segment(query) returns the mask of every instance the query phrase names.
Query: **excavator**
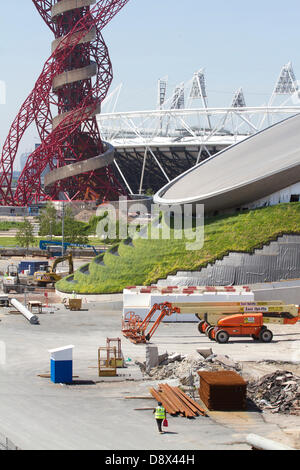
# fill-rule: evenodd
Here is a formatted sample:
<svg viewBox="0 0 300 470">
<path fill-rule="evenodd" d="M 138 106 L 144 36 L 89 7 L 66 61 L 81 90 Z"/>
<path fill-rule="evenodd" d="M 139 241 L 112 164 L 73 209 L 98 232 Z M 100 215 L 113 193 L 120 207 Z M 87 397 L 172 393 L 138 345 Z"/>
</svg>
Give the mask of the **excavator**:
<svg viewBox="0 0 300 470">
<path fill-rule="evenodd" d="M 73 274 L 74 270 L 73 259 L 72 253 L 61 257 L 56 258 L 52 266 L 48 266 L 45 271 L 39 271 L 34 273 L 33 279 L 35 284 L 41 287 L 46 286 L 49 284 L 53 284 L 53 285 L 57 282 L 62 279 L 63 275 L 56 272 L 57 266 L 67 260 L 69 264 L 69 274 Z"/>
<path fill-rule="evenodd" d="M 198 325 L 198 329 L 201 334 L 206 334 L 210 340 L 218 342 L 222 344 L 227 343 L 231 337 L 246 336 L 252 337 L 253 341 L 271 342 L 273 338 L 273 333 L 264 325 L 271 323 L 288 325 L 293 325 L 300 321 L 300 309 L 298 305 L 287 305 L 280 301 L 275 301 L 271 302 L 215 302 L 193 303 L 168 303 L 154 304 L 144 321 L 132 312 L 127 313 L 123 319 L 122 330 L 123 335 L 132 342 L 136 344 L 146 343 L 150 341 L 153 335 L 165 317 L 175 314 L 195 314 L 200 321 Z M 150 328 L 149 326 L 153 318 L 157 311 L 160 311 L 159 315 Z"/>
</svg>

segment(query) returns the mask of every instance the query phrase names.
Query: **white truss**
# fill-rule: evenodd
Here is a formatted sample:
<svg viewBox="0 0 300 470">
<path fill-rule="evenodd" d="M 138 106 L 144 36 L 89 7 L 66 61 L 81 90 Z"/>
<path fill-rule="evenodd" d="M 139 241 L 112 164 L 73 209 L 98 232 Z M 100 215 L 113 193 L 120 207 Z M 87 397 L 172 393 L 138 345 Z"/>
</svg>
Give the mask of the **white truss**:
<svg viewBox="0 0 300 470">
<path fill-rule="evenodd" d="M 102 111 L 106 113 L 113 113 L 115 112 L 119 97 L 120 97 L 121 91 L 123 87 L 122 83 L 114 90 L 103 100 L 102 105 Z"/>
<path fill-rule="evenodd" d="M 289 63 L 283 66 L 281 70 L 278 78 L 275 84 L 272 94 L 268 103 L 268 107 L 279 106 L 283 108 L 291 104 L 299 103 L 299 87 L 291 62 Z M 262 120 L 260 127 L 264 128 L 267 121 L 269 125 L 273 125 L 276 121 L 271 117 L 265 115 Z"/>
<path fill-rule="evenodd" d="M 244 95 L 243 90 L 241 87 L 235 94 L 233 99 L 231 107 L 236 108 L 241 108 L 246 107 L 246 103 Z"/>
</svg>

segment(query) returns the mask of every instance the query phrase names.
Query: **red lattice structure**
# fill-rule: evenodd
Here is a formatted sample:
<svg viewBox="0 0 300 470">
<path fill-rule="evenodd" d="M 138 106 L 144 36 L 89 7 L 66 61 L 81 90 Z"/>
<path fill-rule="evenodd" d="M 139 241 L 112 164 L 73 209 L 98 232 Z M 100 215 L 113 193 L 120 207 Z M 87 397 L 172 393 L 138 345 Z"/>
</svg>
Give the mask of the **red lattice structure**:
<svg viewBox="0 0 300 470">
<path fill-rule="evenodd" d="M 40 201 L 65 199 L 70 200 L 91 200 L 104 201 L 116 199 L 125 192 L 114 174 L 112 167 L 114 152 L 111 146 L 102 142 L 95 116 L 101 111 L 101 103 L 106 96 L 113 78 L 112 67 L 107 47 L 100 32 L 129 0 L 33 0 L 34 5 L 56 38 L 52 44 L 52 54 L 46 62 L 33 90 L 25 101 L 11 127 L 3 148 L 0 165 L 0 204 L 27 206 Z M 18 181 L 17 188 L 13 190 L 12 185 L 13 167 L 20 141 L 28 127 L 35 123 L 42 144 L 30 155 Z M 42 185 L 42 174 L 46 174 L 45 185 Z"/>
</svg>

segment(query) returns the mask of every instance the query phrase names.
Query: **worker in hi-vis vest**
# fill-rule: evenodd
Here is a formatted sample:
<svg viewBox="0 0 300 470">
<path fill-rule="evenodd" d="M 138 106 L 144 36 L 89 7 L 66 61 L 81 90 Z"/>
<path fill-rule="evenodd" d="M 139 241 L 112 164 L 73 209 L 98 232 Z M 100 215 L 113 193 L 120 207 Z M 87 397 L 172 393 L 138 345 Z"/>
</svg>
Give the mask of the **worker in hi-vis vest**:
<svg viewBox="0 0 300 470">
<path fill-rule="evenodd" d="M 158 402 L 158 406 L 154 409 L 155 417 L 157 424 L 159 433 L 163 434 L 162 426 L 163 422 L 166 418 L 166 411 L 161 402 Z"/>
</svg>

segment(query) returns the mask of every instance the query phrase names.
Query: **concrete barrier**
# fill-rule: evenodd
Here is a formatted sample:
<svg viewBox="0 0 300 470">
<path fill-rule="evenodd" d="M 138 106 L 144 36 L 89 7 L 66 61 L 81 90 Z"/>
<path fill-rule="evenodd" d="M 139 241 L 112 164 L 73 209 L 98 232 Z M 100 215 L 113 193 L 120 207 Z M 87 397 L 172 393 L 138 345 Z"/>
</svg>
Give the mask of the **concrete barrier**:
<svg viewBox="0 0 300 470">
<path fill-rule="evenodd" d="M 279 300 L 284 302 L 287 304 L 293 304 L 300 305 L 300 280 L 294 280 L 292 281 L 285 281 L 272 283 L 260 284 L 251 285 L 250 287 L 254 294 L 255 301 L 270 301 Z"/>
</svg>

